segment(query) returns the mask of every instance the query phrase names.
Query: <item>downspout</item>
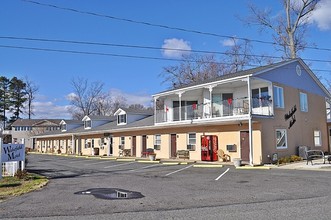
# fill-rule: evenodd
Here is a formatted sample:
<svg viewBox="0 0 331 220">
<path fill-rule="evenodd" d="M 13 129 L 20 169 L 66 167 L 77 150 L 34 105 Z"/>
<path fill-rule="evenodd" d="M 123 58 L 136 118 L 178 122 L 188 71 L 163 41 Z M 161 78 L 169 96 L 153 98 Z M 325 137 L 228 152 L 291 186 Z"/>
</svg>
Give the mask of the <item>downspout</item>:
<svg viewBox="0 0 331 220">
<path fill-rule="evenodd" d="M 249 163 L 252 167 L 253 165 L 253 138 L 252 121 L 252 102 L 251 91 L 250 82 L 250 78 L 248 75 L 247 79 L 248 91 L 249 109 L 249 151 L 250 149 L 249 160 L 250 160 Z"/>
</svg>

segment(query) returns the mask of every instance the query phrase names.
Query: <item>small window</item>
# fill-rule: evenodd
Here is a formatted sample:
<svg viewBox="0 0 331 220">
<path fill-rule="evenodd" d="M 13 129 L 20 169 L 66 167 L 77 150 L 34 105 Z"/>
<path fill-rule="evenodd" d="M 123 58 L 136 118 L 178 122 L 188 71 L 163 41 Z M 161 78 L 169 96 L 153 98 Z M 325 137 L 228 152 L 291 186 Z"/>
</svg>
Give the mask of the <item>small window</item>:
<svg viewBox="0 0 331 220">
<path fill-rule="evenodd" d="M 300 92 L 300 110 L 303 112 L 308 112 L 308 103 L 307 94 L 305 93 Z"/>
<path fill-rule="evenodd" d="M 284 100 L 283 89 L 282 87 L 274 86 L 274 100 L 275 108 L 284 108 Z"/>
<path fill-rule="evenodd" d="M 161 144 L 161 135 L 155 135 L 154 138 L 154 149 L 156 150 L 160 150 Z"/>
<path fill-rule="evenodd" d="M 118 115 L 118 124 L 126 124 L 126 114 L 121 114 L 123 115 Z"/>
<path fill-rule="evenodd" d="M 279 149 L 286 149 L 287 147 L 287 134 L 286 129 L 276 129 L 276 148 Z"/>
<path fill-rule="evenodd" d="M 123 136 L 119 138 L 121 139 L 120 140 L 119 149 L 124 149 L 125 143 L 125 137 Z"/>
<path fill-rule="evenodd" d="M 188 136 L 188 141 L 187 150 L 195 150 L 196 142 L 196 133 L 189 133 Z"/>
<path fill-rule="evenodd" d="M 61 129 L 62 131 L 66 131 L 67 129 L 67 125 L 65 124 L 61 124 Z"/>
<path fill-rule="evenodd" d="M 314 142 L 315 146 L 322 146 L 321 136 L 321 132 L 317 130 L 315 131 L 314 132 Z"/>
<path fill-rule="evenodd" d="M 84 128 L 86 129 L 87 128 L 91 128 L 91 122 L 92 124 L 91 120 L 87 120 L 89 121 L 84 121 Z"/>
</svg>

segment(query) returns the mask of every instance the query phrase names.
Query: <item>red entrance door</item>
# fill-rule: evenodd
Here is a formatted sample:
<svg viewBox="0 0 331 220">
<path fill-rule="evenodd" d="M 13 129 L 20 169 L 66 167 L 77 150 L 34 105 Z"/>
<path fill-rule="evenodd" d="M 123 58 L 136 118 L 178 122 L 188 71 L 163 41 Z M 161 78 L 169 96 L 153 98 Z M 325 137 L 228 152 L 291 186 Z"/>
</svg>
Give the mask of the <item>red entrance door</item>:
<svg viewBox="0 0 331 220">
<path fill-rule="evenodd" d="M 240 134 L 240 139 L 241 155 L 241 159 L 244 161 L 250 161 L 249 156 L 250 152 L 249 145 L 249 132 L 247 131 L 241 131 Z"/>
<path fill-rule="evenodd" d="M 176 157 L 177 145 L 177 139 L 176 134 L 171 134 L 171 157 Z"/>
</svg>

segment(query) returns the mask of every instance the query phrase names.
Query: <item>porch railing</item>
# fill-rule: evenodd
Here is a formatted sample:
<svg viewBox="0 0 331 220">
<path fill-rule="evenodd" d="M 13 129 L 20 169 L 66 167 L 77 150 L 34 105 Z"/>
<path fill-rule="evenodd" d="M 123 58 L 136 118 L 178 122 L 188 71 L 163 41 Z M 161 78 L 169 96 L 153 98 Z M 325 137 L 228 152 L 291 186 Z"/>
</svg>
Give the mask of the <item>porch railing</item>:
<svg viewBox="0 0 331 220">
<path fill-rule="evenodd" d="M 232 116 L 244 115 L 249 114 L 249 98 L 242 98 L 240 99 L 232 99 L 222 100 L 217 102 L 201 104 L 196 104 L 183 106 L 174 108 L 168 107 L 165 109 L 160 110 L 156 110 L 156 116 L 155 114 L 156 123 L 169 122 L 191 120 L 196 120 L 210 118 L 216 118 Z M 270 100 L 259 98 L 252 98 L 252 114 L 269 116 L 272 115 L 272 101 Z"/>
</svg>

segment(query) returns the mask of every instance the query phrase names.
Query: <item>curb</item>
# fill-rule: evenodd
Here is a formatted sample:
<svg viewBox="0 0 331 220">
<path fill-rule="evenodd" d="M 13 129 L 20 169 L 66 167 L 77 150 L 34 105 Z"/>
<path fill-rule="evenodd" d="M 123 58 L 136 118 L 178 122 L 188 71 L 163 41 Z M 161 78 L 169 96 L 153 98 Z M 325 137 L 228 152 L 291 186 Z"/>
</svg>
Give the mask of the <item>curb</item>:
<svg viewBox="0 0 331 220">
<path fill-rule="evenodd" d="M 134 159 L 122 159 L 116 158 L 116 161 L 125 162 L 132 162 L 137 160 Z"/>
<path fill-rule="evenodd" d="M 223 166 L 224 165 L 209 164 L 194 164 L 193 167 L 198 168 L 222 168 Z"/>
<path fill-rule="evenodd" d="M 237 169 L 242 170 L 270 170 L 271 168 L 272 167 L 259 166 L 253 167 L 255 166 L 242 166 L 238 167 L 234 167 Z"/>
<path fill-rule="evenodd" d="M 178 162 L 164 162 L 161 164 L 166 165 L 178 165 L 182 163 Z"/>
<path fill-rule="evenodd" d="M 117 158 L 115 157 L 100 157 L 101 160 L 117 160 Z"/>
<path fill-rule="evenodd" d="M 139 160 L 136 162 L 141 163 L 155 163 L 156 164 L 161 162 L 158 160 L 153 161 L 145 160 Z"/>
</svg>

